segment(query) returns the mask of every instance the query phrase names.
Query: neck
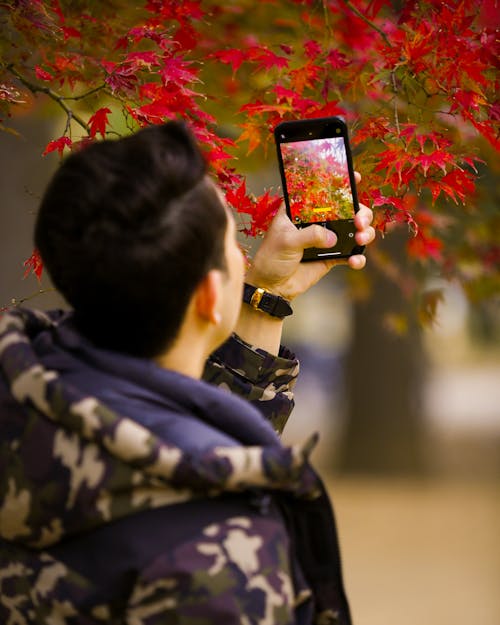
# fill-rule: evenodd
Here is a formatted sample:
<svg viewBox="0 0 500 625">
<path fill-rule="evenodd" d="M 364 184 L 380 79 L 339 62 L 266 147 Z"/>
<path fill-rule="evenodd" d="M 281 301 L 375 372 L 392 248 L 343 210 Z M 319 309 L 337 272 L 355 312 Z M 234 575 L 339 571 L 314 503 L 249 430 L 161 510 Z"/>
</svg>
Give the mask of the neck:
<svg viewBox="0 0 500 625">
<path fill-rule="evenodd" d="M 221 336 L 212 325 L 202 320 L 189 321 L 185 319 L 173 344 L 167 351 L 157 357 L 154 361 L 161 367 L 178 372 L 193 378 L 201 379 L 207 358 L 227 337 Z"/>
<path fill-rule="evenodd" d="M 229 331 L 224 325 L 216 321 L 215 317 L 210 308 L 211 302 L 207 288 L 203 289 L 208 283 L 208 279 L 200 286 L 188 305 L 184 318 L 174 342 L 164 353 L 159 355 L 155 360 L 158 365 L 164 368 L 181 373 L 193 378 L 201 379 L 207 358 L 229 335 Z"/>
<path fill-rule="evenodd" d="M 203 373 L 206 360 L 208 356 L 204 347 L 200 342 L 186 342 L 183 340 L 176 339 L 174 345 L 166 352 L 155 359 L 157 364 L 163 368 L 178 372 L 193 378 L 200 379 Z"/>
</svg>

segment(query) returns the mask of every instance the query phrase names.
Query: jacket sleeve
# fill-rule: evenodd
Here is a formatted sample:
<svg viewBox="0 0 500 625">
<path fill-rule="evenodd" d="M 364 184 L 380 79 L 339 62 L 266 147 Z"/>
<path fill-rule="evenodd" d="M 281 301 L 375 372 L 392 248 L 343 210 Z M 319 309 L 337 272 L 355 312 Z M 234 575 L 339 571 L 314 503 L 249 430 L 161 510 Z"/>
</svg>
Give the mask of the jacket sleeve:
<svg viewBox="0 0 500 625">
<path fill-rule="evenodd" d="M 263 350 L 254 347 L 245 342 L 234 333 L 218 350 L 211 355 L 207 361 L 203 377 L 206 381 L 218 386 L 223 386 L 254 404 L 277 432 L 281 435 L 294 405 L 293 390 L 299 370 L 299 364 L 294 354 L 282 346 L 277 357 Z"/>
</svg>

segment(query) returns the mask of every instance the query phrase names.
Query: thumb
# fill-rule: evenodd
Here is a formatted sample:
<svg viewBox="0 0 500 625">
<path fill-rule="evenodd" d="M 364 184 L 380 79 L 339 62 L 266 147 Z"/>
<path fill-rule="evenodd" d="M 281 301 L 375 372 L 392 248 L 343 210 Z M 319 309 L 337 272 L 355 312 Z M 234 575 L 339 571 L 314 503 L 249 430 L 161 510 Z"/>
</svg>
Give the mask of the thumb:
<svg viewBox="0 0 500 625">
<path fill-rule="evenodd" d="M 299 236 L 297 237 L 297 241 L 304 249 L 312 247 L 324 248 L 333 247 L 337 241 L 337 237 L 335 233 L 327 228 L 319 225 L 311 225 L 298 230 Z"/>
</svg>

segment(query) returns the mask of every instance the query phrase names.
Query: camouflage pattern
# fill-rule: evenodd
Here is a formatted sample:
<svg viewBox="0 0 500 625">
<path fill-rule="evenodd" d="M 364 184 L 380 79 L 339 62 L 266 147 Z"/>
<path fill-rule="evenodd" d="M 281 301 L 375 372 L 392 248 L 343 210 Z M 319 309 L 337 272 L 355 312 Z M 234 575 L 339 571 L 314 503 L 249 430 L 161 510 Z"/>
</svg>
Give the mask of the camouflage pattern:
<svg viewBox="0 0 500 625">
<path fill-rule="evenodd" d="M 289 558 L 281 530 L 276 523 L 264 518 L 232 517 L 220 523 L 206 525 L 197 541 L 188 541 L 158 555 L 137 577 L 124 606 L 115 606 L 113 602 L 99 603 L 99 591 L 91 579 L 82 577 L 44 551 L 36 553 L 5 548 L 0 554 L 0 617 L 5 625 L 46 624 L 126 623 L 130 625 L 154 625 L 166 623 L 211 625 L 217 615 L 223 623 L 274 625 L 294 622 L 295 597 L 289 566 Z"/>
<path fill-rule="evenodd" d="M 262 350 L 256 349 L 234 334 L 232 339 L 228 341 L 210 357 L 205 368 L 204 379 L 221 387 L 226 388 L 253 403 L 271 424 L 277 433 L 282 433 L 294 404 L 293 399 L 293 390 L 299 371 L 299 362 L 287 348 L 281 347 L 279 357 L 274 356 Z"/>
<path fill-rule="evenodd" d="M 206 526 L 198 542 L 180 545 L 171 552 L 163 554 L 144 572 L 136 585 L 129 604 L 129 623 L 142 624 L 141 616 L 150 607 L 159 615 L 163 611 L 157 607 L 164 595 L 160 590 L 164 584 L 168 585 L 169 595 L 166 609 L 175 614 L 177 623 L 208 623 L 207 608 L 209 604 L 224 606 L 224 613 L 238 619 L 234 622 L 272 625 L 279 623 L 289 623 L 293 618 L 294 593 L 289 569 L 288 558 L 279 529 L 267 519 L 255 519 L 251 521 L 245 517 L 233 517 L 222 522 Z M 179 565 L 185 570 L 195 571 L 193 575 L 184 576 L 178 574 Z M 146 619 L 147 624 L 161 621 Z M 246 581 L 243 587 L 240 581 L 243 577 Z"/>
<path fill-rule="evenodd" d="M 80 574 L 52 555 L 51 549 L 70 537 L 113 524 L 141 511 L 158 510 L 184 502 L 212 501 L 232 493 L 283 493 L 297 500 L 312 501 L 321 496 L 321 483 L 307 461 L 316 439 L 291 448 L 280 445 L 214 447 L 197 457 L 165 441 L 131 418 L 116 413 L 102 402 L 63 382 L 58 372 L 44 367 L 32 344 L 33 337 L 58 323 L 59 315 L 19 309 L 0 318 L 0 450 L 0 622 L 10 625 L 37 623 L 52 625 L 98 623 L 124 623 L 136 625 L 200 623 L 282 624 L 295 623 L 296 606 L 312 596 L 306 584 L 298 584 L 292 573 L 287 532 L 279 517 L 256 514 L 228 517 L 216 523 L 208 522 L 195 537 L 160 553 L 137 574 L 126 598 L 105 598 L 92 577 Z M 266 406 L 275 424 L 287 419 L 272 403 L 277 397 L 285 416 L 283 393 L 289 394 L 296 375 L 297 363 L 283 355 L 273 369 L 270 356 L 252 349 L 233 336 L 227 369 L 219 352 L 207 366 L 207 377 L 214 383 L 233 389 Z M 255 368 L 256 361 L 261 364 L 247 374 L 245 364 Z M 248 359 L 237 354 L 242 348 Z"/>
</svg>

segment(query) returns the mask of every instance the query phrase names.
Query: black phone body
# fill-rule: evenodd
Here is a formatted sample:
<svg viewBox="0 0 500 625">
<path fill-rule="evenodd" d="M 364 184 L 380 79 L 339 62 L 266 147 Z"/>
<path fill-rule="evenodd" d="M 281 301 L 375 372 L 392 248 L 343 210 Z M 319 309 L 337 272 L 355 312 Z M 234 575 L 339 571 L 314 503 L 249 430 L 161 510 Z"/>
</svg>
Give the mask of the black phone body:
<svg viewBox="0 0 500 625">
<path fill-rule="evenodd" d="M 314 223 L 319 224 L 334 231 L 339 239 L 333 248 L 309 248 L 304 251 L 303 261 L 308 261 L 344 258 L 363 252 L 364 247 L 357 245 L 354 237 L 356 230 L 354 223 L 354 215 L 359 209 L 351 153 L 349 144 L 347 127 L 342 119 L 334 117 L 281 122 L 275 129 L 274 133 L 285 202 L 288 215 L 293 223 L 299 228 L 306 227 Z"/>
</svg>

